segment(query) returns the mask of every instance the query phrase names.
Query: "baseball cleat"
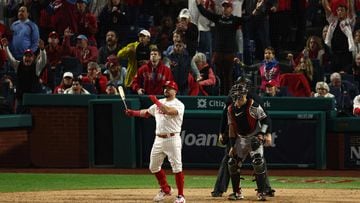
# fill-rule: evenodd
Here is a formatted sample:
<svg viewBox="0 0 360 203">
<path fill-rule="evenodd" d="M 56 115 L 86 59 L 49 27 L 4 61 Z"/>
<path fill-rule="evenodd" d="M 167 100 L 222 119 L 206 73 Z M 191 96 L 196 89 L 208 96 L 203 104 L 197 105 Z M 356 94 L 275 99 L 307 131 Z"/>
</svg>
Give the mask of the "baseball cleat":
<svg viewBox="0 0 360 203">
<path fill-rule="evenodd" d="M 179 195 L 175 198 L 175 199 L 174 203 L 186 203 L 186 201 L 184 197 L 185 196 Z"/>
<path fill-rule="evenodd" d="M 233 193 L 228 196 L 228 200 L 240 200 L 244 199 L 244 197 L 241 192 L 240 190 L 240 193 Z"/>
<path fill-rule="evenodd" d="M 215 191 L 211 192 L 211 196 L 214 197 L 222 197 L 223 193 L 224 192 L 220 192 Z"/>
<path fill-rule="evenodd" d="M 257 200 L 260 201 L 266 201 L 266 193 L 260 193 L 258 192 L 256 196 L 257 196 Z"/>
<path fill-rule="evenodd" d="M 270 197 L 274 197 L 275 195 L 275 190 L 274 190 L 270 188 L 266 193 L 266 196 Z"/>
<path fill-rule="evenodd" d="M 156 196 L 155 196 L 153 200 L 155 201 L 153 202 L 160 202 L 164 200 L 166 196 L 171 196 L 171 195 L 173 191 L 173 190 L 171 187 L 169 193 L 166 193 L 162 190 L 160 190 Z"/>
</svg>

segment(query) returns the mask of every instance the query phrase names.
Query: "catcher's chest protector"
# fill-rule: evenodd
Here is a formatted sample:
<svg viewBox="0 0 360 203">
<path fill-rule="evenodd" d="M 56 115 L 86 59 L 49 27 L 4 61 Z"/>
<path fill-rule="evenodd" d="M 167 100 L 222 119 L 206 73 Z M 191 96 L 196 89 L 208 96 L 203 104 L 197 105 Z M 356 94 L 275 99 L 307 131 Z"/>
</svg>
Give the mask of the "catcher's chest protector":
<svg viewBox="0 0 360 203">
<path fill-rule="evenodd" d="M 233 123 L 236 123 L 236 128 L 239 134 L 244 135 L 249 134 L 255 130 L 256 128 L 257 119 L 253 111 L 255 110 L 256 112 L 256 108 L 252 108 L 252 99 L 248 99 L 246 104 L 240 108 L 236 108 L 234 104 L 231 104 L 231 109 L 230 107 L 231 113 L 231 118 L 233 119 Z"/>
</svg>

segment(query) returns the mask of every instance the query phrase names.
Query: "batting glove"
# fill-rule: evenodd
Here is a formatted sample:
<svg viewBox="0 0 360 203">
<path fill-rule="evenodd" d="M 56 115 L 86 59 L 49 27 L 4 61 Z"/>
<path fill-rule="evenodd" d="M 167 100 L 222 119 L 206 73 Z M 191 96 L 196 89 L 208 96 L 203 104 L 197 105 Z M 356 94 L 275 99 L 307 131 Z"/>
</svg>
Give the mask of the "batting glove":
<svg viewBox="0 0 360 203">
<path fill-rule="evenodd" d="M 140 117 L 140 110 L 136 110 L 126 109 L 125 112 L 126 115 L 130 117 Z"/>
</svg>

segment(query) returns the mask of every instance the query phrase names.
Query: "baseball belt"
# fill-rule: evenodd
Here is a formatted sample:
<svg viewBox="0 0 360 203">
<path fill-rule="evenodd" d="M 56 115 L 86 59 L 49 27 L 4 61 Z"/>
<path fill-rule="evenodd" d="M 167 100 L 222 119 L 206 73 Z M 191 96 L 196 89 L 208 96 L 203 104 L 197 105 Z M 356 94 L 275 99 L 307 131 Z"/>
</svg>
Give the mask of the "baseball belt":
<svg viewBox="0 0 360 203">
<path fill-rule="evenodd" d="M 166 134 L 157 134 L 157 136 L 163 138 L 167 138 L 171 137 L 175 135 L 175 133 L 170 133 Z"/>
</svg>

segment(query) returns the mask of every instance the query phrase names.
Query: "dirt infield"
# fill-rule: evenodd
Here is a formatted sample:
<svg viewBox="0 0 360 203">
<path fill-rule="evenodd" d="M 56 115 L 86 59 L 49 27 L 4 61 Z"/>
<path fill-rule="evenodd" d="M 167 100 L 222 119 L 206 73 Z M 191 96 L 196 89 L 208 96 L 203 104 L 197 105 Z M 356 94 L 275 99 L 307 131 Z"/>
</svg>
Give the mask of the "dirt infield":
<svg viewBox="0 0 360 203">
<path fill-rule="evenodd" d="M 78 190 L 64 191 L 32 192 L 10 193 L 0 193 L 0 202 L 44 202 L 48 203 L 69 202 L 77 202 L 81 203 L 98 202 L 105 203 L 110 202 L 137 203 L 152 202 L 153 196 L 158 192 L 154 189 L 143 189 L 139 190 L 129 189 L 117 189 L 119 190 L 110 189 L 108 190 Z M 359 202 L 360 196 L 360 190 L 349 190 L 327 189 L 277 189 L 275 197 L 269 198 L 267 202 L 321 202 L 325 203 L 334 202 Z M 226 200 L 226 196 L 222 197 L 214 198 L 210 196 L 210 189 L 185 189 L 187 203 L 207 203 L 211 202 L 215 203 L 226 202 L 234 202 Z M 255 191 L 252 189 L 245 189 L 244 191 L 245 199 L 240 202 L 256 202 Z M 176 196 L 172 195 L 165 200 L 164 203 L 172 202 Z"/>
<path fill-rule="evenodd" d="M 0 203 L 12 202 L 20 203 L 25 202 L 58 203 L 62 202 L 81 203 L 97 202 L 104 203 L 110 202 L 135 203 L 152 202 L 152 199 L 157 192 L 156 189 L 101 189 L 97 190 L 74 190 L 52 191 L 30 192 L 0 193 Z M 324 203 L 335 202 L 359 202 L 360 198 L 360 188 L 358 189 L 350 189 L 346 190 L 338 189 L 276 189 L 276 196 L 272 198 L 268 198 L 268 202 L 320 202 Z M 69 173 L 92 174 L 148 174 L 148 169 L 0 169 L 0 172 L 33 173 Z M 289 170 L 278 170 L 272 169 L 269 176 L 301 176 L 318 177 L 322 176 L 355 177 L 360 177 L 360 170 L 301 170 L 297 169 Z M 189 189 L 185 188 L 185 192 L 187 203 L 208 203 L 233 202 L 227 200 L 228 191 L 223 197 L 217 198 L 210 197 L 211 188 L 193 189 Z M 185 170 L 186 175 L 212 175 L 216 176 L 217 170 L 189 170 Z M 244 189 L 245 200 L 241 200 L 241 202 L 256 202 L 255 192 L 253 188 L 250 189 Z M 173 202 L 175 194 L 164 201 L 164 203 Z M 243 170 L 244 174 L 248 175 L 253 172 L 250 170 Z"/>
</svg>

